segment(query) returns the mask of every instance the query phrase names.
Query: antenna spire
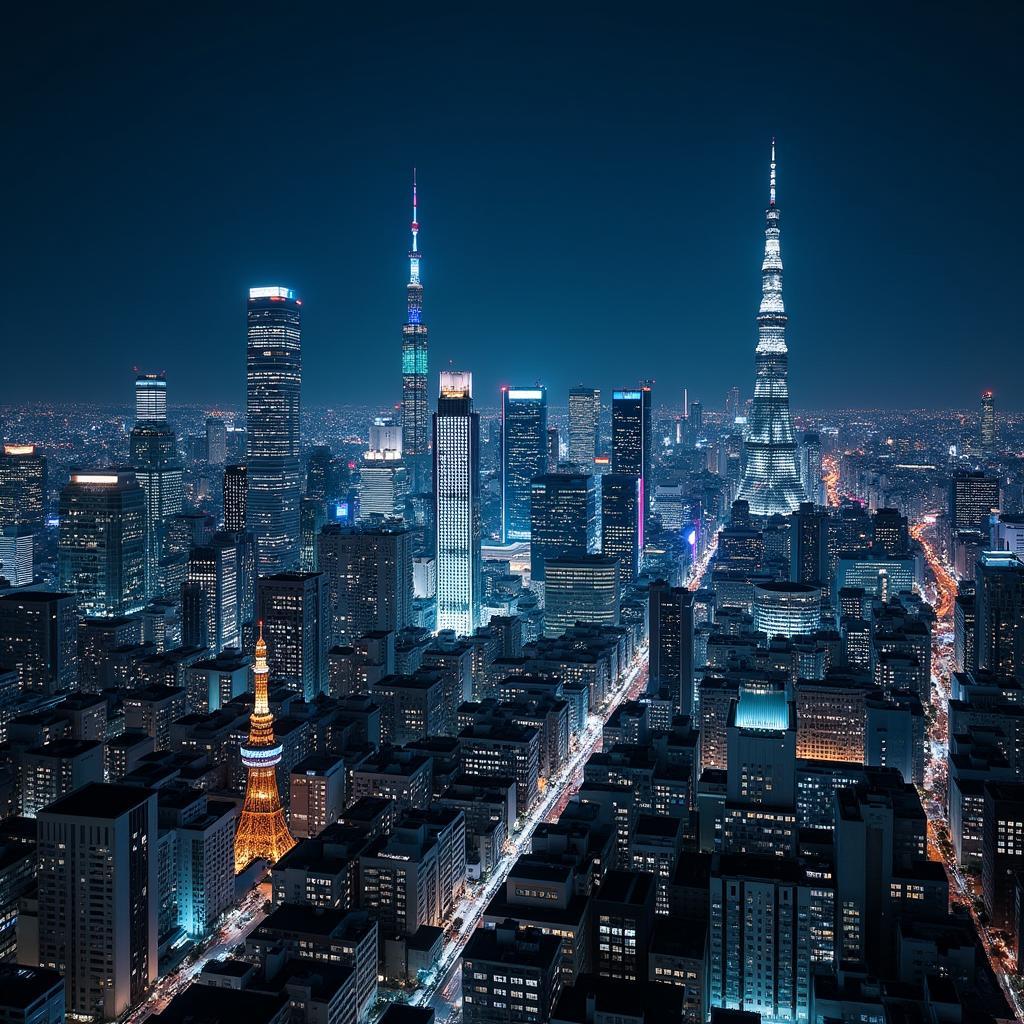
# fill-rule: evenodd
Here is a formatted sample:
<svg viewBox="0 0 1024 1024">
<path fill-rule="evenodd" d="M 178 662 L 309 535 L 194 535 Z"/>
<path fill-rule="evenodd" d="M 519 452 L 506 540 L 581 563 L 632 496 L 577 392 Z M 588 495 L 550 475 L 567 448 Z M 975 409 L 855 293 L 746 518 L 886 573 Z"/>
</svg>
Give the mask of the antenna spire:
<svg viewBox="0 0 1024 1024">
<path fill-rule="evenodd" d="M 412 236 L 412 251 L 416 252 L 418 247 L 417 242 L 418 228 L 419 230 L 418 219 L 417 184 L 416 181 L 416 169 L 414 166 L 413 171 L 413 189 L 412 193 L 413 209 L 413 213 L 411 226 Z"/>
<path fill-rule="evenodd" d="M 776 201 L 776 166 L 775 143 L 775 138 L 773 135 L 771 143 L 770 183 L 770 206 L 774 208 Z"/>
</svg>

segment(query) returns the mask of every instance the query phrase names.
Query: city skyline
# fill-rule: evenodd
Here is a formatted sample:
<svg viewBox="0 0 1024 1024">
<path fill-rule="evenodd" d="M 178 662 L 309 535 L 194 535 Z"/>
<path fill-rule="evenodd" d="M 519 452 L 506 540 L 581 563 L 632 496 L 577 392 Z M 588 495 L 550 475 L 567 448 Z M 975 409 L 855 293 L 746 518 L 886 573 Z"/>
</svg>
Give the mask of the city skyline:
<svg viewBox="0 0 1024 1024">
<path fill-rule="evenodd" d="M 750 33 L 728 37 L 713 19 L 699 27 L 725 56 L 722 68 L 709 68 L 707 55 L 677 70 L 650 27 L 633 40 L 654 59 L 604 71 L 581 109 L 580 62 L 611 50 L 619 23 L 600 11 L 583 26 L 554 15 L 545 43 L 531 45 L 514 26 L 496 43 L 499 68 L 520 45 L 535 53 L 540 75 L 514 98 L 472 55 L 473 31 L 454 42 L 443 38 L 450 14 L 424 25 L 414 12 L 400 29 L 357 18 L 344 37 L 365 44 L 340 71 L 318 61 L 329 41 L 282 42 L 282 66 L 312 63 L 307 74 L 326 99 L 310 103 L 305 89 L 250 71 L 238 87 L 217 81 L 225 107 L 202 105 L 195 91 L 172 89 L 126 150 L 104 118 L 80 150 L 79 190 L 98 200 L 111 231 L 96 230 L 96 202 L 67 208 L 71 195 L 46 172 L 27 174 L 53 146 L 30 117 L 38 107 L 79 143 L 84 103 L 115 106 L 126 117 L 159 87 L 150 76 L 194 57 L 208 86 L 204 47 L 171 18 L 147 68 L 132 58 L 132 36 L 146 27 L 119 27 L 101 47 L 117 46 L 107 67 L 55 70 L 12 116 L 15 144 L 24 157 L 13 185 L 28 201 L 10 214 L 7 280 L 24 298 L 8 328 L 29 341 L 0 393 L 0 401 L 118 398 L 121 374 L 134 364 L 165 368 L 180 400 L 238 404 L 245 289 L 274 280 L 304 295 L 305 401 L 311 406 L 397 401 L 391 341 L 404 320 L 400 287 L 408 242 L 408 193 L 412 167 L 418 167 L 433 364 L 471 367 L 481 408 L 496 402 L 499 385 L 540 377 L 555 397 L 581 381 L 588 356 L 601 355 L 603 389 L 624 386 L 635 355 L 663 394 L 687 388 L 710 407 L 730 387 L 756 333 L 752 316 L 764 147 L 777 136 L 787 222 L 793 408 L 972 407 L 979 392 L 992 387 L 1004 412 L 1020 405 L 1005 381 L 1020 373 L 1011 273 L 1016 231 L 998 196 L 1011 188 L 1020 139 L 992 129 L 1007 74 L 998 56 L 1005 42 L 974 23 L 955 27 L 960 71 L 949 76 L 926 44 L 953 44 L 954 25 L 940 12 L 917 27 L 904 15 L 891 25 L 892 42 L 869 40 L 880 59 L 901 40 L 908 43 L 884 82 L 863 84 L 851 60 L 869 29 L 775 12 L 775 35 L 791 37 L 781 53 L 760 46 L 758 12 L 750 10 Z M 410 41 L 426 33 L 440 58 L 449 47 L 460 57 L 447 84 L 419 77 L 414 117 L 400 107 L 397 83 L 381 81 Z M 253 124 L 296 123 L 293 143 L 254 168 L 244 164 L 245 141 L 230 125 L 238 110 L 258 110 Z M 84 337 L 92 357 L 72 381 L 44 373 L 43 350 L 70 357 Z M 185 329 L 160 314 L 166 293 L 185 296 L 199 313 Z M 884 373 L 840 381 L 832 371 L 838 352 Z M 949 376 L 921 364 L 925 347 L 937 367 L 949 362 L 964 343 L 980 355 Z M 221 55 L 226 76 L 244 60 L 245 27 Z M 763 106 L 740 98 L 761 79 L 771 84 L 772 102 Z M 345 98 L 354 87 L 367 99 L 367 111 L 354 113 Z M 83 96 L 72 94 L 75 69 L 89 74 Z M 41 245 L 60 216 L 62 245 Z M 475 115 L 485 127 L 469 145 L 468 123 Z M 468 103 L 462 115 L 451 111 L 452 90 Z M 474 96 L 460 89 L 469 74 L 480 78 Z M 119 91 L 124 80 L 138 83 L 138 100 Z M 372 115 L 400 130 L 384 139 Z M 958 245 L 946 245 L 949 205 Z M 845 315 L 856 280 L 858 317 Z M 822 95 L 808 99 L 803 85 L 818 80 Z M 98 26 L 67 25 L 93 40 Z M 172 166 L 158 156 L 175 141 Z M 981 68 L 985 45 L 998 55 Z M 332 132 L 335 117 L 351 130 Z"/>
</svg>

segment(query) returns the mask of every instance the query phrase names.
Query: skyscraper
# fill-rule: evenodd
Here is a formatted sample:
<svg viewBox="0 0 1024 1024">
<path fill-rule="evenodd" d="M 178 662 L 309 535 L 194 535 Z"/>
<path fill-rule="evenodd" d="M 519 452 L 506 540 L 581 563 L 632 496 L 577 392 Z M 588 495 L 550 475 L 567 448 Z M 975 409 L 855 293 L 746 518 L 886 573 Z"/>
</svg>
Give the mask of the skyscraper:
<svg viewBox="0 0 1024 1024">
<path fill-rule="evenodd" d="M 478 624 L 481 591 L 481 529 L 480 504 L 479 415 L 472 409 L 472 374 L 466 371 L 445 371 L 440 374 L 440 392 L 433 422 L 433 446 L 437 573 L 437 626 L 439 630 L 452 629 L 459 635 L 470 635 Z"/>
<path fill-rule="evenodd" d="M 41 811 L 38 818 L 39 965 L 61 971 L 65 978 L 68 1013 L 112 1021 L 140 1000 L 158 975 L 158 945 L 157 800 L 155 792 L 143 787 L 92 783 L 63 797 Z"/>
<path fill-rule="evenodd" d="M 270 641 L 270 664 L 275 680 L 303 694 L 305 701 L 313 701 L 322 692 L 327 691 L 327 652 L 330 646 L 330 618 L 325 577 L 321 572 L 296 573 L 276 574 L 260 578 L 257 585 L 257 616 Z"/>
<path fill-rule="evenodd" d="M 545 573 L 544 636 L 559 637 L 578 622 L 606 625 L 618 625 L 620 610 L 620 567 L 616 559 L 598 555 L 580 555 L 547 559 Z"/>
<path fill-rule="evenodd" d="M 135 396 L 136 423 L 149 421 L 156 422 L 165 422 L 167 418 L 167 387 L 166 376 L 162 371 L 158 373 L 145 373 L 136 371 Z"/>
<path fill-rule="evenodd" d="M 248 301 L 247 386 L 247 420 L 246 451 L 248 482 L 248 526 L 256 539 L 260 573 L 265 574 L 290 570 L 299 564 L 301 333 L 301 302 L 291 289 L 278 286 L 250 288 Z"/>
<path fill-rule="evenodd" d="M 9 526 L 27 525 L 36 533 L 41 533 L 45 524 L 47 481 L 47 460 L 32 444 L 4 444 L 0 458 L 0 530 Z"/>
<path fill-rule="evenodd" d="M 542 387 L 528 388 L 503 388 L 501 394 L 502 453 L 501 476 L 502 506 L 501 539 L 504 543 L 530 539 L 530 508 L 531 480 L 547 471 L 547 407 L 546 390 Z"/>
<path fill-rule="evenodd" d="M 215 656 L 226 647 L 240 647 L 238 585 L 237 571 L 238 567 L 237 551 L 229 536 L 221 533 L 208 545 L 194 547 L 190 550 L 187 582 L 200 585 L 204 593 L 207 622 L 206 636 L 207 644 Z"/>
<path fill-rule="evenodd" d="M 146 546 L 146 597 L 160 596 L 160 563 L 167 555 L 167 534 L 171 520 L 183 510 L 183 468 L 178 456 L 176 434 L 167 421 L 150 418 L 137 423 L 130 435 L 130 460 L 136 477 L 146 496 L 145 542 Z M 158 396 L 166 398 L 166 391 L 161 391 Z M 157 406 L 157 402 L 150 402 L 149 406 Z"/>
<path fill-rule="evenodd" d="M 235 869 L 239 873 L 259 857 L 275 863 L 296 844 L 288 829 L 280 802 L 276 773 L 276 767 L 282 757 L 282 746 L 277 742 L 273 727 L 274 718 L 269 706 L 267 649 L 261 625 L 255 651 L 254 680 L 255 699 L 248 740 L 240 749 L 241 759 L 248 772 L 245 799 L 235 839 Z"/>
<path fill-rule="evenodd" d="M 980 431 L 980 440 L 982 455 L 991 456 L 994 452 L 996 437 L 996 424 L 993 391 L 987 390 L 982 395 L 982 400 Z"/>
<path fill-rule="evenodd" d="M 0 664 L 17 670 L 22 693 L 38 692 L 51 694 L 74 689 L 78 681 L 78 629 L 77 602 L 75 594 L 27 591 L 0 596 Z"/>
<path fill-rule="evenodd" d="M 413 623 L 413 539 L 410 531 L 396 524 L 352 528 L 330 523 L 321 533 L 318 540 L 318 565 L 326 580 L 326 595 L 330 618 L 331 644 L 353 645 L 360 636 L 371 631 L 398 631 Z"/>
<path fill-rule="evenodd" d="M 779 211 L 776 205 L 776 173 L 775 148 L 773 139 L 770 175 L 770 201 L 766 213 L 765 250 L 762 268 L 762 298 L 758 315 L 758 337 L 754 396 L 746 441 L 746 468 L 738 496 L 748 501 L 751 514 L 757 516 L 788 515 L 804 500 L 796 454 L 796 444 L 789 408 L 788 375 L 788 352 L 785 337 L 787 319 L 782 298 L 782 265 L 779 242 Z"/>
<path fill-rule="evenodd" d="M 1024 564 L 1014 553 L 1007 551 L 987 551 L 982 553 L 975 570 L 976 591 L 975 598 L 975 649 L 978 667 L 1006 677 L 1014 676 L 1024 670 Z"/>
<path fill-rule="evenodd" d="M 666 688 L 673 698 L 675 714 L 693 715 L 694 665 L 694 639 L 693 594 L 689 589 L 669 587 L 665 581 L 659 580 L 652 584 L 649 591 L 650 650 L 649 661 L 650 690 L 655 693 L 661 688 Z"/>
<path fill-rule="evenodd" d="M 219 466 L 225 463 L 227 456 L 227 429 L 223 420 L 218 417 L 209 417 L 206 421 L 206 437 L 207 461 L 211 466 L 215 465 Z"/>
<path fill-rule="evenodd" d="M 600 411 L 600 390 L 580 385 L 571 389 L 569 393 L 569 430 L 568 453 L 569 461 L 587 469 L 591 467 L 598 452 Z"/>
<path fill-rule="evenodd" d="M 402 328 L 402 426 L 403 450 L 411 468 L 414 490 L 421 491 L 429 485 L 424 477 L 427 470 L 428 435 L 427 380 L 428 356 L 428 328 L 422 321 L 423 291 L 420 279 L 420 251 L 418 247 L 418 205 L 416 181 L 414 171 L 413 188 L 412 247 L 409 253 L 410 277 L 407 287 L 407 319 Z"/>
<path fill-rule="evenodd" d="M 637 577 L 640 567 L 640 540 L 642 536 L 641 483 L 639 476 L 631 474 L 610 473 L 602 477 L 601 488 L 602 554 L 619 559 L 621 566 L 621 578 L 627 586 Z"/>
<path fill-rule="evenodd" d="M 544 565 L 546 559 L 568 555 L 583 555 L 597 552 L 597 510 L 594 477 L 583 473 L 553 473 L 534 477 L 531 486 L 531 581 L 538 582 L 544 581 Z"/>
<path fill-rule="evenodd" d="M 801 480 L 807 500 L 818 505 L 824 505 L 824 498 L 822 478 L 822 450 L 820 436 L 817 432 L 807 431 L 803 436 L 799 454 Z"/>
<path fill-rule="evenodd" d="M 651 390 L 649 386 L 642 386 L 634 390 L 613 391 L 612 408 L 612 473 L 620 475 L 632 475 L 638 478 L 638 488 L 637 549 L 642 554 L 648 518 L 649 504 L 648 485 L 650 474 L 653 437 L 652 427 Z M 624 566 L 623 578 L 628 579 Z"/>
<path fill-rule="evenodd" d="M 133 472 L 115 469 L 92 471 L 74 471 L 60 498 L 60 524 L 58 548 L 61 588 L 79 593 L 79 611 L 84 615 L 111 616 L 128 614 L 140 610 L 145 603 L 145 531 L 146 497 Z"/>
<path fill-rule="evenodd" d="M 231 532 L 240 532 L 246 530 L 247 500 L 248 485 L 247 478 L 247 467 L 243 464 L 225 465 L 223 482 L 224 530 Z"/>
</svg>

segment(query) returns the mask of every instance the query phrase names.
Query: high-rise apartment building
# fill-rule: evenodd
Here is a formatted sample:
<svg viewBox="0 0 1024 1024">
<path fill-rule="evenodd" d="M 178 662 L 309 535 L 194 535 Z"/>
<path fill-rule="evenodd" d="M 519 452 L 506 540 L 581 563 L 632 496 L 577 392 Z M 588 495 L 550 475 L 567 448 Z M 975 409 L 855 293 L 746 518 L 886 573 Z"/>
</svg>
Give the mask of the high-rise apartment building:
<svg viewBox="0 0 1024 1024">
<path fill-rule="evenodd" d="M 799 451 L 801 483 L 808 501 L 818 505 L 825 505 L 824 486 L 822 480 L 822 448 L 820 436 L 817 432 L 807 431 L 803 436 Z"/>
<path fill-rule="evenodd" d="M 281 573 L 259 578 L 257 586 L 257 616 L 269 646 L 269 664 L 275 680 L 303 694 L 305 701 L 311 701 L 327 689 L 327 652 L 330 646 L 330 614 L 325 576 L 322 572 L 310 573 Z"/>
<path fill-rule="evenodd" d="M 257 540 L 257 555 L 261 575 L 296 569 L 299 559 L 301 337 L 301 302 L 293 290 L 278 286 L 250 288 L 248 303 L 246 460 L 248 477 L 247 525 Z"/>
<path fill-rule="evenodd" d="M 545 560 L 554 557 L 583 555 L 596 552 L 598 544 L 596 492 L 593 476 L 582 473 L 551 473 L 535 477 L 531 484 L 531 581 L 543 582 Z"/>
<path fill-rule="evenodd" d="M 83 615 L 114 616 L 140 611 L 146 600 L 146 497 L 133 472 L 118 469 L 91 471 L 74 470 L 60 497 L 60 524 L 58 549 L 60 585 L 79 594 L 79 610 Z"/>
<path fill-rule="evenodd" d="M 748 502 L 753 516 L 788 515 L 805 499 L 797 461 L 797 448 L 790 414 L 788 383 L 788 352 L 785 336 L 787 317 L 784 308 L 782 293 L 783 270 L 780 251 L 779 211 L 776 205 L 776 175 L 775 146 L 773 139 L 770 175 L 770 200 L 766 215 L 765 248 L 762 270 L 762 298 L 757 319 L 758 323 L 754 396 L 745 443 L 746 468 L 738 496 Z"/>
<path fill-rule="evenodd" d="M 571 389 L 569 393 L 569 428 L 568 457 L 570 462 L 589 469 L 598 453 L 600 414 L 600 390 L 580 385 Z"/>
<path fill-rule="evenodd" d="M 433 423 L 433 443 L 437 570 L 437 626 L 439 630 L 452 629 L 459 635 L 471 635 L 478 624 L 481 595 L 481 528 L 480 505 L 479 415 L 472 409 L 472 374 L 465 371 L 441 372 L 438 404 Z"/>
<path fill-rule="evenodd" d="M 430 486 L 427 479 L 429 444 L 427 381 L 428 367 L 428 328 L 422 320 L 423 290 L 420 278 L 420 265 L 421 253 L 418 246 L 418 200 L 414 174 L 413 188 L 412 247 L 409 253 L 410 276 L 407 288 L 407 317 L 402 329 L 402 449 L 412 469 L 413 487 L 419 492 Z"/>
<path fill-rule="evenodd" d="M 353 527 L 330 524 L 321 531 L 318 541 L 318 569 L 325 576 L 332 645 L 352 645 L 361 636 L 370 632 L 399 631 L 413 623 L 413 536 L 409 530 L 396 524 Z"/>
<path fill-rule="evenodd" d="M 502 388 L 501 395 L 502 461 L 501 466 L 501 539 L 504 543 L 530 539 L 530 500 L 532 479 L 547 471 L 547 398 L 545 389 L 539 386 L 531 388 Z"/>
<path fill-rule="evenodd" d="M 1000 484 L 998 478 L 979 471 L 966 471 L 954 471 L 950 482 L 948 514 L 948 525 L 951 532 L 964 531 L 979 531 L 989 536 L 989 517 L 1000 507 Z"/>
<path fill-rule="evenodd" d="M 26 525 L 12 525 L 0 529 L 0 576 L 13 586 L 27 586 L 34 581 L 34 538 L 31 528 Z"/>
<path fill-rule="evenodd" d="M 93 783 L 63 797 L 40 812 L 38 822 L 39 964 L 64 974 L 68 1014 L 114 1020 L 139 1001 L 158 976 L 157 946 L 159 889 L 157 867 L 157 794 L 143 787 Z"/>
</svg>

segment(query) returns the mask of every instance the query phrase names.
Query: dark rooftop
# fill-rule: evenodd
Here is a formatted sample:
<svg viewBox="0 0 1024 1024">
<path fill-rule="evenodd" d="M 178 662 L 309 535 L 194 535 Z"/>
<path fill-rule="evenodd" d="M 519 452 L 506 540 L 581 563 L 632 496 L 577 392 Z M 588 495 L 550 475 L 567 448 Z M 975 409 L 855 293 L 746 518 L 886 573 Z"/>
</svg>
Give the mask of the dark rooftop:
<svg viewBox="0 0 1024 1024">
<path fill-rule="evenodd" d="M 87 785 L 59 799 L 47 807 L 43 813 L 50 815 L 64 815 L 101 818 L 107 820 L 119 817 L 137 806 L 153 795 L 148 789 L 142 787 L 95 782 Z"/>
</svg>

